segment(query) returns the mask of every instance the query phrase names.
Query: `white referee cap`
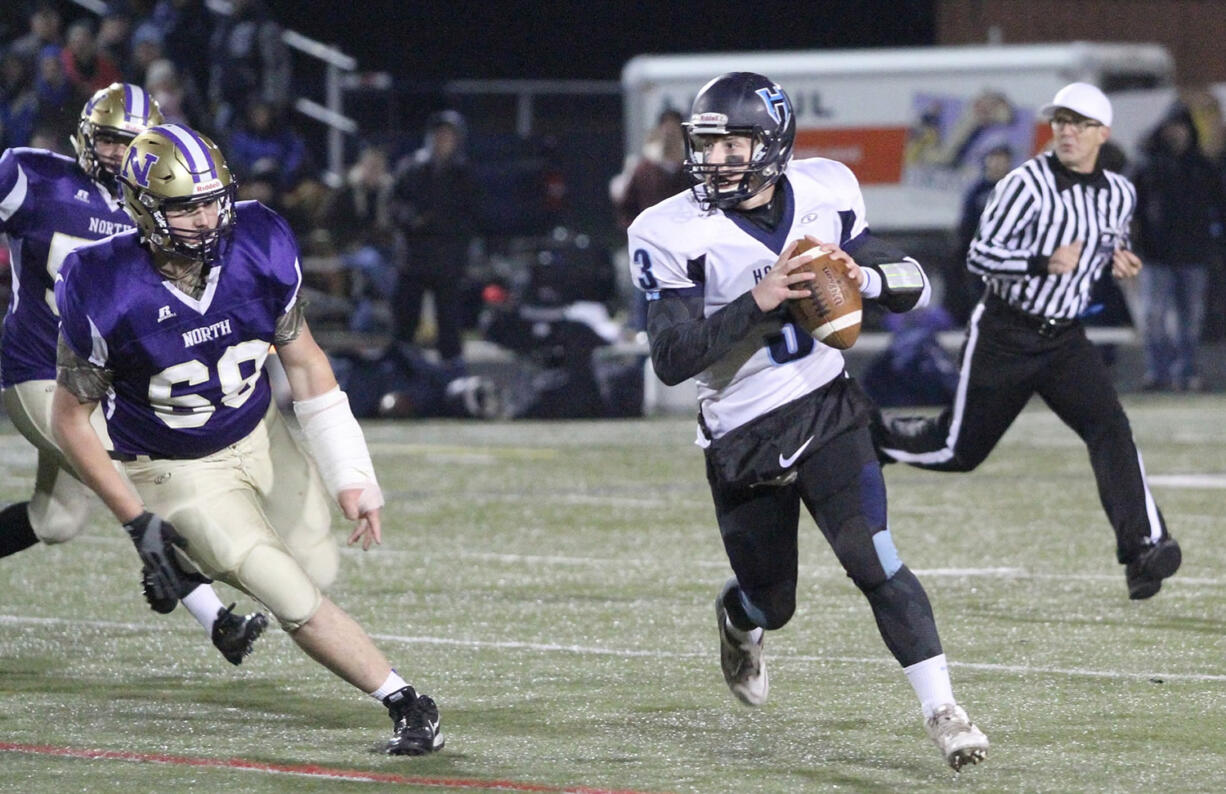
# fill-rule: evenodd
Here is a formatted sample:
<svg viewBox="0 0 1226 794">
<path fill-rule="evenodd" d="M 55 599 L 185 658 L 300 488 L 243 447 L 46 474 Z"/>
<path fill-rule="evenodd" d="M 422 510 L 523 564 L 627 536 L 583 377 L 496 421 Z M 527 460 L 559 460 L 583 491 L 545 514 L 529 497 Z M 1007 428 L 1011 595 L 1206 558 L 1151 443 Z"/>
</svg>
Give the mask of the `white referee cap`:
<svg viewBox="0 0 1226 794">
<path fill-rule="evenodd" d="M 1051 102 L 1039 111 L 1044 118 L 1050 118 L 1057 108 L 1066 108 L 1109 127 L 1112 122 L 1113 114 L 1110 101 L 1100 89 L 1088 83 L 1074 82 L 1065 86 L 1058 91 Z"/>
</svg>

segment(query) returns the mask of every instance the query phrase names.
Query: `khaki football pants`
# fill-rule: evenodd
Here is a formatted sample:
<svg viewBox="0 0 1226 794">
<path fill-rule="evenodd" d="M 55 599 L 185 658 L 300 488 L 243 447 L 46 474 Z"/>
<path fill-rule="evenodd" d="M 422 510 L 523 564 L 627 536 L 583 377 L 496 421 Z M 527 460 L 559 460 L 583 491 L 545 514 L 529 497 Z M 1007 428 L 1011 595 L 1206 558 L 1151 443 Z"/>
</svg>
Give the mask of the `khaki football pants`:
<svg viewBox="0 0 1226 794">
<path fill-rule="evenodd" d="M 90 516 L 104 511 L 101 503 L 89 488 L 77 479 L 71 464 L 55 442 L 51 428 L 51 406 L 56 384 L 54 380 L 37 380 L 20 383 L 3 390 L 4 409 L 16 428 L 38 451 L 37 473 L 34 492 L 29 501 L 29 516 L 34 533 L 42 542 L 50 544 L 65 542 L 77 536 L 88 523 Z M 91 423 L 106 449 L 112 448 L 100 407 L 91 414 Z"/>
<path fill-rule="evenodd" d="M 148 509 L 169 521 L 188 542 L 186 554 L 180 553 L 181 561 L 207 576 L 228 583 L 263 603 L 290 632 L 312 618 L 321 601 L 321 591 L 333 582 L 338 568 L 338 547 L 330 531 L 331 517 L 330 502 L 314 464 L 291 435 L 273 401 L 268 412 L 253 432 L 236 443 L 203 458 L 183 460 L 150 459 L 143 456 L 122 466 Z"/>
</svg>

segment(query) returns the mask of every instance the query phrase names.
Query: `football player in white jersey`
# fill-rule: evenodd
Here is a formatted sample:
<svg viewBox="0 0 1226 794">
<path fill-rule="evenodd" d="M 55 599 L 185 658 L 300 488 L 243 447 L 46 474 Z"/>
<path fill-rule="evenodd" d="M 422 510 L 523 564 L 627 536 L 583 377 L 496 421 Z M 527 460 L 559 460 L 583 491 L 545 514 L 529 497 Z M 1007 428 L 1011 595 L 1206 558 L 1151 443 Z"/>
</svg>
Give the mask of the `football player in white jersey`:
<svg viewBox="0 0 1226 794">
<path fill-rule="evenodd" d="M 862 194 L 853 173 L 840 162 L 819 158 L 791 161 L 796 125 L 792 102 L 778 84 L 756 73 L 728 73 L 712 79 L 696 96 L 688 123 L 686 168 L 696 182 L 692 188 L 643 211 L 628 229 L 632 279 L 649 299 L 647 328 L 655 373 L 668 385 L 695 378 L 699 405 L 699 447 L 703 447 L 718 524 L 733 574 L 716 600 L 722 671 L 732 694 L 750 706 L 765 702 L 769 681 L 762 650 L 764 631 L 784 627 L 795 610 L 799 508 L 803 502 L 848 574 L 868 599 L 884 642 L 903 668 L 920 701 L 926 729 L 954 770 L 985 758 L 989 742 L 956 702 L 930 603 L 919 581 L 900 560 L 887 522 L 885 485 L 868 430 L 869 400 L 845 372 L 841 352 L 817 342 L 786 315 L 786 299 L 807 297 L 811 274 L 795 269 L 826 251 L 845 264 L 850 276 L 859 280 L 862 295 L 897 313 L 927 304 L 930 283 L 918 263 L 869 233 Z M 794 256 L 794 241 L 807 236 L 823 243 Z"/>
</svg>

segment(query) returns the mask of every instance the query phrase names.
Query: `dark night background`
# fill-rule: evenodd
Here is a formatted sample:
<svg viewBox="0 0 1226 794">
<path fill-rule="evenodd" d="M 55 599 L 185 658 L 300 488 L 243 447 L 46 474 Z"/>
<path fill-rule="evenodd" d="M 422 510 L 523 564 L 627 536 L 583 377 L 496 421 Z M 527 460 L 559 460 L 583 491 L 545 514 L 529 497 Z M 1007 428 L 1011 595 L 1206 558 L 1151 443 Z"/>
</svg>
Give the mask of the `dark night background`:
<svg viewBox="0 0 1226 794">
<path fill-rule="evenodd" d="M 745 2 L 719 4 L 607 2 L 568 3 L 510 2 L 402 2 L 398 0 L 363 0 L 311 4 L 308 11 L 301 0 L 269 0 L 269 6 L 282 23 L 322 42 L 333 44 L 358 59 L 360 70 L 385 70 L 408 80 L 435 80 L 457 78 L 515 78 L 618 79 L 623 64 L 635 54 L 648 53 L 801 49 L 932 44 L 934 37 L 935 0 L 811 0 L 807 3 Z"/>
<path fill-rule="evenodd" d="M 447 107 L 461 111 L 469 123 L 469 153 L 493 198 L 485 214 L 488 228 L 510 233 L 556 221 L 602 236 L 617 237 L 607 193 L 608 179 L 621 169 L 625 143 L 619 82 L 625 62 L 640 54 L 829 49 L 933 44 L 937 0 L 830 0 L 804 3 L 770 1 L 711 4 L 651 2 L 529 2 L 525 0 L 446 2 L 439 0 L 263 0 L 273 17 L 286 28 L 336 48 L 356 59 L 358 74 L 384 72 L 392 78 L 387 88 L 365 84 L 345 90 L 343 112 L 359 123 L 359 134 L 344 138 L 344 160 L 352 163 L 363 143 L 382 144 L 398 159 L 418 147 L 428 114 Z M 523 136 L 515 96 L 484 91 L 460 92 L 449 81 L 465 80 L 595 80 L 594 93 L 580 97 L 557 90 L 533 95 L 530 134 Z M 318 60 L 293 52 L 293 94 L 324 102 L 324 68 Z M 30 0 L 0 0 L 0 41 L 26 31 Z M 305 137 L 317 166 L 327 164 L 326 127 L 304 115 L 291 114 L 291 122 Z M 565 185 L 556 215 L 511 212 L 511 208 L 539 207 L 542 181 Z M 93 14 L 67 0 L 55 0 L 67 22 Z M 154 0 L 127 0 L 133 8 L 150 8 Z"/>
<path fill-rule="evenodd" d="M 391 91 L 347 91 L 345 112 L 360 121 L 363 139 L 378 141 L 401 154 L 420 144 L 421 127 L 428 113 L 447 106 L 462 111 L 470 123 L 470 152 L 495 181 L 508 178 L 507 205 L 519 191 L 507 173 L 532 162 L 559 170 L 569 189 L 563 221 L 591 228 L 612 215 L 605 193 L 608 179 L 620 168 L 624 140 L 617 83 L 628 59 L 643 54 L 932 45 L 935 34 L 935 0 L 835 0 L 805 4 L 774 2 L 711 4 L 640 3 L 440 2 L 373 0 L 305 4 L 298 0 L 265 0 L 269 8 L 282 24 L 320 42 L 331 44 L 357 59 L 359 72 L 387 72 L 394 78 Z M 534 102 L 531 140 L 516 137 L 514 99 L 506 97 L 459 95 L 447 89 L 448 80 L 592 80 L 609 82 L 607 96 L 583 98 L 538 97 Z M 323 72 L 307 58 L 295 57 L 295 78 L 300 94 L 319 96 Z M 309 133 L 311 122 L 298 124 Z"/>
</svg>

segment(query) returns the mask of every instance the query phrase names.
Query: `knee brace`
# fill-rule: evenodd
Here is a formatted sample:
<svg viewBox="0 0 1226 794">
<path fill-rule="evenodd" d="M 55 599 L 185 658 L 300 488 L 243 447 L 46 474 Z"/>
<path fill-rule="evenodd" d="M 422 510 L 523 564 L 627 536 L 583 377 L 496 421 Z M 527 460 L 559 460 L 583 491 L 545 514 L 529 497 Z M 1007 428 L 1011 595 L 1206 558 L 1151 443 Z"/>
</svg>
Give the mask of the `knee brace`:
<svg viewBox="0 0 1226 794">
<path fill-rule="evenodd" d="M 793 616 L 795 609 L 795 597 L 796 583 L 793 579 L 766 587 L 751 590 L 741 586 L 742 605 L 746 613 L 755 624 L 767 630 L 775 630 L 783 627 Z"/>
</svg>

